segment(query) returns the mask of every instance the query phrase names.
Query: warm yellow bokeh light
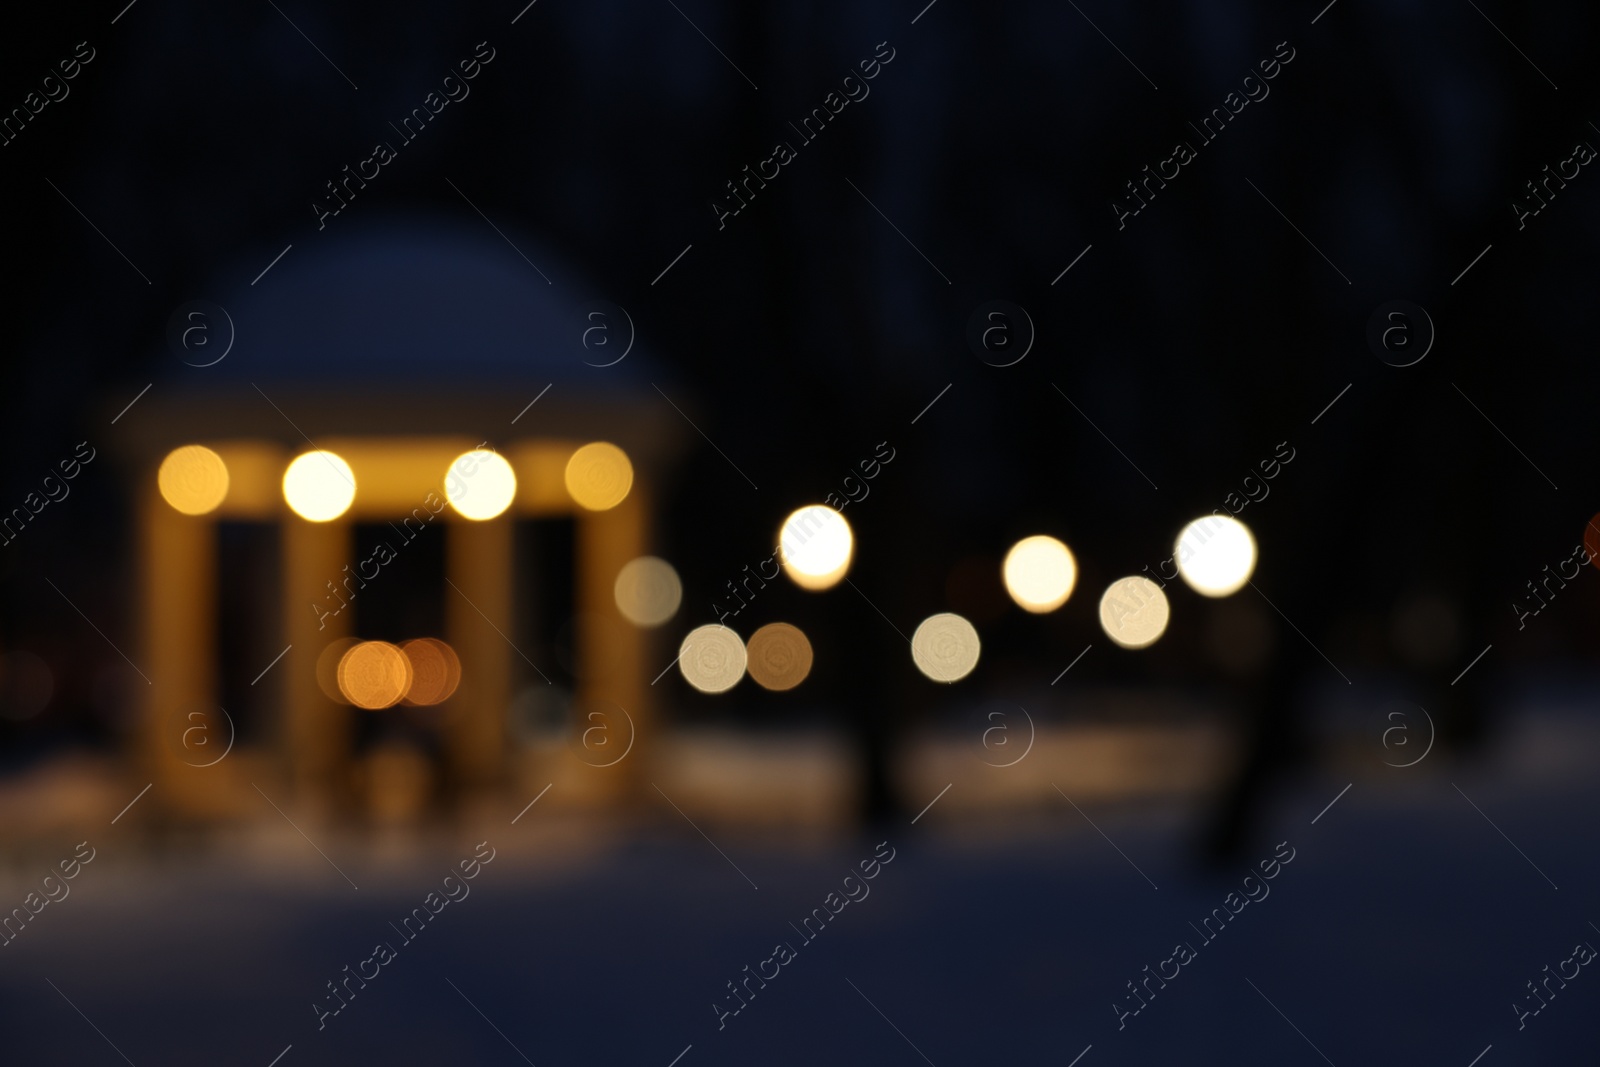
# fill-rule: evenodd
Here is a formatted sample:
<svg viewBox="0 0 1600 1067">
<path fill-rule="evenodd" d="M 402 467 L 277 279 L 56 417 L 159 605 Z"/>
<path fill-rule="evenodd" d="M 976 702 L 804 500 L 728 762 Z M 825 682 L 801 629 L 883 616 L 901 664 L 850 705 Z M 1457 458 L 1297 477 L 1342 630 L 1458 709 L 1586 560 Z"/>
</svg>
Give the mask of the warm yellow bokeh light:
<svg viewBox="0 0 1600 1067">
<path fill-rule="evenodd" d="M 977 631 L 968 620 L 954 613 L 940 613 L 927 618 L 918 626 L 911 639 L 913 659 L 919 670 L 933 681 L 954 682 L 964 677 L 974 669 L 979 659 L 981 644 Z"/>
<path fill-rule="evenodd" d="M 1112 641 L 1124 648 L 1137 649 L 1149 646 L 1161 637 L 1167 627 L 1170 611 L 1164 592 L 1153 582 L 1141 576 L 1130 576 L 1114 582 L 1100 599 L 1099 612 L 1102 628 Z"/>
<path fill-rule="evenodd" d="M 721 693 L 733 687 L 744 675 L 747 664 L 747 653 L 743 642 L 733 630 L 718 624 L 707 624 L 692 630 L 684 639 L 680 647 L 679 666 L 684 677 L 694 688 L 707 693 Z"/>
<path fill-rule="evenodd" d="M 1077 570 L 1075 559 L 1067 546 L 1055 538 L 1043 535 L 1036 535 L 1022 539 L 1011 548 L 1004 561 L 1002 571 L 1006 589 L 1016 603 L 1025 610 L 1034 613 L 1048 613 L 1062 606 L 1071 595 L 1076 582 Z"/>
<path fill-rule="evenodd" d="M 779 533 L 780 555 L 783 568 L 788 577 L 801 587 L 810 590 L 824 590 L 838 583 L 848 571 L 853 555 L 853 536 L 850 526 L 839 511 L 824 505 L 810 505 L 794 511 L 783 523 Z"/>
<path fill-rule="evenodd" d="M 776 622 L 761 626 L 752 636 L 748 644 L 748 671 L 753 680 L 765 689 L 776 691 L 789 690 L 800 684 L 809 675 L 813 662 L 812 646 L 803 632 L 791 624 Z"/>
<path fill-rule="evenodd" d="M 395 645 L 380 641 L 364 641 L 348 649 L 340 659 L 337 670 L 338 687 L 344 698 L 353 705 L 367 709 L 387 708 L 399 702 L 406 694 L 412 683 L 413 673 L 410 658 Z"/>
<path fill-rule="evenodd" d="M 1225 597 L 1241 589 L 1248 582 L 1258 557 L 1255 541 L 1247 526 L 1233 517 L 1212 515 L 1193 520 L 1182 529 L 1175 545 L 1175 560 L 1179 572 L 1190 587 L 1208 597 Z"/>
<path fill-rule="evenodd" d="M 302 454 L 292 461 L 285 472 L 282 483 L 285 500 L 295 513 L 310 521 L 323 522 L 337 518 L 349 508 L 355 497 L 356 487 L 353 471 L 345 460 L 333 452 L 319 450 Z"/>
<path fill-rule="evenodd" d="M 457 457 L 445 474 L 444 482 L 446 498 L 459 514 L 469 519 L 481 521 L 496 518 L 509 507 L 516 494 L 517 482 L 512 466 L 497 453 L 487 450 L 474 450 Z"/>
<path fill-rule="evenodd" d="M 635 558 L 621 568 L 614 584 L 614 599 L 621 614 L 631 622 L 642 627 L 658 626 L 672 617 L 679 608 L 682 598 L 682 585 L 676 570 L 664 560 L 651 556 Z"/>
<path fill-rule="evenodd" d="M 565 482 L 568 492 L 578 504 L 588 510 L 601 511 L 614 507 L 627 497 L 633 483 L 633 470 L 630 460 L 623 450 L 608 442 L 594 442 L 583 446 L 576 450 L 568 461 L 565 471 Z"/>
<path fill-rule="evenodd" d="M 216 452 L 199 445 L 187 445 L 174 450 L 163 460 L 158 472 L 158 488 L 164 500 L 176 510 L 187 515 L 202 515 L 216 509 L 226 497 L 229 486 L 229 474 L 225 463 Z"/>
<path fill-rule="evenodd" d="M 403 643 L 400 647 L 411 667 L 411 681 L 403 696 L 407 704 L 428 706 L 440 703 L 451 696 L 458 686 L 461 679 L 460 661 L 453 649 L 446 642 L 433 638 L 418 638 Z"/>
</svg>

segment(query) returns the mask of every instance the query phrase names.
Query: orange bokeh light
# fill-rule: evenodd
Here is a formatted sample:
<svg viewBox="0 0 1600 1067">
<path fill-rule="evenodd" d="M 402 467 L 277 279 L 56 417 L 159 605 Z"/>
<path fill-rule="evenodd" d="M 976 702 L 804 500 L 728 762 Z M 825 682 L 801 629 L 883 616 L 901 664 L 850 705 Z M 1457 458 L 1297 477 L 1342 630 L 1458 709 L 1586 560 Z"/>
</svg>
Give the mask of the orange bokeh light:
<svg viewBox="0 0 1600 1067">
<path fill-rule="evenodd" d="M 371 710 L 386 708 L 398 703 L 407 693 L 413 681 L 412 662 L 398 646 L 382 641 L 366 641 L 355 645 L 343 654 L 337 667 L 337 685 L 345 699 L 356 706 Z"/>
<path fill-rule="evenodd" d="M 442 640 L 424 637 L 406 641 L 399 647 L 411 666 L 412 680 L 404 695 L 406 704 L 427 706 L 441 703 L 453 694 L 461 681 L 461 667 L 459 659 L 453 649 Z"/>
</svg>

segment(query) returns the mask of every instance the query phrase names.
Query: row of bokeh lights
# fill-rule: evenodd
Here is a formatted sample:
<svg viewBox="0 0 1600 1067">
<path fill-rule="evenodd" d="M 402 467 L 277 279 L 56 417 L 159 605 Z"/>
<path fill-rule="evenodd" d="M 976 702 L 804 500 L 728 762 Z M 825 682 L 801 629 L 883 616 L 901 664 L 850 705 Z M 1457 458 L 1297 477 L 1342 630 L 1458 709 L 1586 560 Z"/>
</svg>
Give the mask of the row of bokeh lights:
<svg viewBox="0 0 1600 1067">
<path fill-rule="evenodd" d="M 1176 539 L 1172 561 L 1186 584 L 1205 597 L 1220 598 L 1232 595 L 1248 583 L 1257 561 L 1256 541 L 1246 525 L 1233 517 L 1212 515 L 1196 519 L 1184 526 Z M 1065 543 L 1044 534 L 1023 538 L 1010 549 L 1001 568 L 1006 591 L 1021 608 L 1032 613 L 1050 613 L 1066 603 L 1076 584 L 1077 569 L 1075 557 Z M 1139 574 L 1116 579 L 1108 586 L 1099 603 L 1099 616 L 1104 632 L 1115 644 L 1132 649 L 1148 647 L 1164 634 L 1170 617 L 1170 607 L 1161 585 Z"/>
<path fill-rule="evenodd" d="M 786 623 L 773 623 L 756 631 L 747 647 L 735 631 L 719 623 L 694 628 L 680 644 L 678 666 L 689 684 L 706 694 L 731 690 L 747 671 L 766 689 L 789 689 L 803 681 L 812 664 L 812 649 L 803 632 Z M 1246 525 L 1230 516 L 1211 515 L 1187 523 L 1176 538 L 1172 560 L 1180 576 L 1195 591 L 1212 599 L 1230 596 L 1249 582 L 1257 559 L 1256 541 Z M 853 557 L 854 538 L 847 521 L 836 509 L 813 504 L 791 514 L 779 532 L 784 571 L 800 587 L 819 592 L 843 580 Z M 1014 543 L 1004 559 L 1000 574 L 1009 596 L 1024 610 L 1038 615 L 1053 612 L 1067 603 L 1077 583 L 1077 561 L 1066 543 L 1047 535 L 1032 535 Z M 1097 615 L 1108 638 L 1125 649 L 1142 649 L 1154 644 L 1166 631 L 1172 610 L 1160 584 L 1139 574 L 1113 580 L 1100 599 Z M 923 619 L 910 638 L 914 665 L 929 679 L 949 683 L 965 678 L 977 665 L 982 643 L 972 622 L 957 614 L 943 611 Z M 660 583 L 682 591 L 669 565 L 657 560 Z M 618 602 L 625 615 L 639 622 L 624 604 L 624 584 L 619 576 Z"/>
<path fill-rule="evenodd" d="M 344 644 L 327 674 L 329 695 L 346 703 L 371 708 L 442 702 L 460 681 L 459 661 L 444 642 L 424 638 L 398 646 L 379 641 Z M 814 651 L 804 632 L 782 621 L 759 628 L 747 643 L 722 623 L 696 627 L 682 641 L 677 665 L 690 686 L 707 693 L 726 692 L 748 672 L 762 687 L 782 691 L 798 686 L 810 673 Z M 1227 597 L 1247 584 L 1258 556 L 1255 541 L 1246 525 L 1230 516 L 1210 515 L 1188 522 L 1175 541 L 1173 563 L 1188 586 L 1208 597 Z M 843 580 L 853 560 L 854 536 L 842 513 L 825 505 L 807 505 L 790 514 L 779 530 L 781 568 L 800 588 L 822 592 Z M 1027 612 L 1044 615 L 1065 605 L 1077 585 L 1078 563 L 1066 543 L 1043 533 L 1023 538 L 1009 549 L 1000 571 L 1008 595 Z M 333 521 L 349 510 L 358 489 L 349 463 L 332 450 L 311 450 L 290 461 L 281 480 L 285 503 L 299 516 L 311 522 Z M 1171 608 L 1160 584 L 1139 574 L 1113 580 L 1099 600 L 1098 615 L 1103 630 L 1111 641 L 1129 650 L 1149 647 L 1165 633 Z M 463 453 L 441 473 L 447 501 L 468 520 L 486 521 L 504 514 L 516 496 L 517 480 L 511 465 L 495 451 L 480 449 Z M 226 500 L 230 478 L 222 456 L 199 444 L 174 449 L 158 468 L 158 487 L 166 502 L 183 514 L 203 516 Z M 975 669 L 982 645 L 975 627 L 963 616 L 946 612 L 924 618 L 910 639 L 913 662 L 926 677 L 941 682 L 956 682 Z M 575 449 L 563 472 L 567 491 L 578 505 L 594 512 L 616 507 L 632 489 L 633 469 L 625 452 L 609 442 L 592 442 Z M 614 589 L 618 610 L 641 628 L 659 626 L 675 615 L 682 601 L 682 583 L 670 563 L 655 557 L 639 557 L 621 568 Z M 448 475 L 470 470 L 469 480 Z M 416 657 L 432 657 L 425 668 Z"/>
<path fill-rule="evenodd" d="M 451 647 L 435 638 L 419 638 L 398 646 L 380 641 L 346 641 L 329 647 L 318 677 L 332 677 L 328 695 L 362 708 L 437 704 L 449 696 L 460 681 L 460 664 Z M 747 644 L 733 629 L 718 623 L 695 628 L 681 641 L 677 663 L 685 680 L 698 691 L 714 694 L 732 689 L 746 674 L 768 691 L 788 691 L 809 676 L 815 653 L 803 630 L 787 622 L 773 622 L 756 629 Z M 1248 582 L 1256 561 L 1256 544 L 1247 527 L 1234 518 L 1210 517 L 1187 524 L 1179 535 L 1173 556 L 1180 574 L 1193 589 L 1209 597 L 1229 596 Z M 1065 543 L 1046 535 L 1033 535 L 1013 544 L 1001 567 L 1005 589 L 1020 607 L 1033 614 L 1051 613 L 1066 604 L 1077 583 L 1077 561 Z M 795 544 L 795 529 L 811 529 L 812 536 L 784 557 L 784 568 L 803 589 L 823 590 L 841 581 L 853 555 L 853 536 L 840 513 L 815 505 L 792 514 L 785 523 L 779 542 Z M 1100 623 L 1109 638 L 1126 649 L 1147 648 L 1164 634 L 1171 610 L 1160 585 L 1140 575 L 1112 581 L 1099 602 Z M 682 603 L 682 582 L 670 562 L 648 555 L 632 560 L 620 570 L 612 590 L 619 613 L 636 625 L 655 628 L 673 618 Z M 968 675 L 977 665 L 982 643 L 974 626 L 959 614 L 945 612 L 929 616 L 918 625 L 911 639 L 912 660 L 925 677 L 952 683 Z"/>
<path fill-rule="evenodd" d="M 311 450 L 290 461 L 282 478 L 282 494 L 291 511 L 310 522 L 327 522 L 338 518 L 351 508 L 357 493 L 357 479 L 347 460 L 331 450 Z M 502 515 L 515 499 L 518 481 L 509 462 L 492 450 L 478 449 L 461 454 L 441 473 L 446 499 L 459 515 L 471 520 L 486 521 Z M 229 482 L 228 466 L 218 453 L 201 445 L 186 445 L 169 452 L 158 469 L 158 489 L 167 503 L 182 514 L 197 516 L 215 511 L 227 497 Z M 624 501 L 633 484 L 633 466 L 623 449 L 603 440 L 583 445 L 574 451 L 563 470 L 566 489 L 576 504 L 590 511 L 605 511 Z M 449 476 L 469 470 L 467 477 Z"/>
</svg>

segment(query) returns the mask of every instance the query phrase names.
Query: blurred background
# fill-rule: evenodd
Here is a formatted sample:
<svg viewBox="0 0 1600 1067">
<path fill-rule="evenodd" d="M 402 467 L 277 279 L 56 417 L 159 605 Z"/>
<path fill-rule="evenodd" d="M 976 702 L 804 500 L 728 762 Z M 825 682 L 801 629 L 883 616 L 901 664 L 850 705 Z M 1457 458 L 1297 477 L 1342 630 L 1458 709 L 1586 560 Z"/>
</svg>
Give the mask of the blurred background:
<svg viewBox="0 0 1600 1067">
<path fill-rule="evenodd" d="M 1593 390 L 1591 292 L 1594 10 L 1457 3 L 1282 5 L 821 4 L 173 6 L 139 1 L 26 12 L 0 42 L 0 177 L 11 197 L 0 523 L 0 893 L 0 1048 L 72 1062 L 605 1062 L 975 1060 L 1324 1059 L 1548 1062 L 1579 1047 L 1582 989 L 1527 988 L 1588 935 L 1599 624 L 1600 488 L 1584 453 Z M 334 1019 L 329 987 L 486 839 L 497 852 L 464 902 Z M 1261 904 L 1135 1019 L 1133 983 L 1286 839 L 1299 851 Z M 735 1019 L 730 988 L 884 840 L 898 851 L 863 900 Z"/>
</svg>

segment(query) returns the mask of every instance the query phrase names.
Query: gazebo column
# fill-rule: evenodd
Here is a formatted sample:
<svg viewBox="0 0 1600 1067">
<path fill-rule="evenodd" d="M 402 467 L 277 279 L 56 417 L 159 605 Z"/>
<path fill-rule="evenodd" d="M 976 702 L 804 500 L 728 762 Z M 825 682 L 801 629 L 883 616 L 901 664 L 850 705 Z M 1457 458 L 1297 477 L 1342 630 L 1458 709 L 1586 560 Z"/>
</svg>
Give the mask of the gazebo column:
<svg viewBox="0 0 1600 1067">
<path fill-rule="evenodd" d="M 339 582 L 350 559 L 350 525 L 341 519 L 317 524 L 288 514 L 282 519 L 284 640 L 291 645 L 282 665 L 284 746 L 295 791 L 324 810 L 337 806 L 349 784 L 347 775 L 351 746 L 350 709 L 328 697 L 317 682 L 316 671 L 319 655 L 330 642 L 349 635 L 352 613 L 347 609 L 331 614 L 349 594 Z"/>
<path fill-rule="evenodd" d="M 511 697 L 512 657 L 519 655 L 508 642 L 513 638 L 513 527 L 509 517 L 480 522 L 452 518 L 446 525 L 446 575 L 455 587 L 444 590 L 447 640 L 460 658 L 462 677 L 459 687 L 448 702 L 449 711 L 444 730 L 447 767 L 454 783 L 467 795 L 499 783 L 505 766 L 506 719 Z"/>
<path fill-rule="evenodd" d="M 160 805 L 177 814 L 201 814 L 204 810 L 207 778 L 184 763 L 179 746 L 190 710 L 207 712 L 206 723 L 211 724 L 216 688 L 216 576 L 217 558 L 215 524 L 210 519 L 182 515 L 164 502 L 156 491 L 152 472 L 148 487 L 141 485 L 138 497 L 143 614 L 140 662 L 151 684 L 137 687 L 140 697 L 137 761 L 154 785 L 150 806 Z"/>
<path fill-rule="evenodd" d="M 624 618 L 615 603 L 615 581 L 623 565 L 646 552 L 649 501 L 646 489 L 636 480 L 626 498 L 614 508 L 598 512 L 578 512 L 576 519 L 576 599 L 578 610 L 577 712 L 580 718 L 573 726 L 580 739 L 591 722 L 582 717 L 595 710 L 606 716 L 591 725 L 605 726 L 606 747 L 585 747 L 582 759 L 598 766 L 621 754 L 631 741 L 632 749 L 620 762 L 594 772 L 606 776 L 604 792 L 620 802 L 641 800 L 648 781 L 649 744 L 654 726 L 649 681 L 659 669 L 646 663 L 647 633 Z M 609 702 L 614 702 L 628 713 L 621 720 Z M 631 740 L 627 732 L 630 719 L 634 730 Z"/>
</svg>

